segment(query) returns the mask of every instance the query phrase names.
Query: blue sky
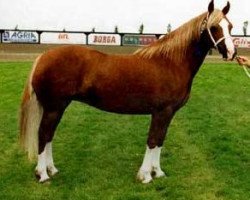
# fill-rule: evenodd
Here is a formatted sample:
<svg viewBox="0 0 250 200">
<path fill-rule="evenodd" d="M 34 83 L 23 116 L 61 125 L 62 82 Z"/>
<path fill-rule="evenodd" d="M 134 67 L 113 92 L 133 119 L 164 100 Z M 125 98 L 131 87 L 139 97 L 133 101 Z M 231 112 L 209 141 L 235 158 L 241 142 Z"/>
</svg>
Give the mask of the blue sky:
<svg viewBox="0 0 250 200">
<path fill-rule="evenodd" d="M 170 22 L 173 30 L 190 19 L 206 11 L 210 0 L 128 0 L 124 1 L 114 0 L 72 0 L 68 1 L 62 0 L 0 0 L 0 11 L 1 15 L 0 22 L 0 29 L 14 29 L 17 24 L 19 29 L 57 30 L 61 30 L 65 29 L 69 31 L 90 31 L 94 26 L 97 31 L 112 32 L 117 24 L 120 32 L 137 32 L 141 22 L 145 27 L 144 32 L 153 33 L 166 33 L 167 26 Z M 250 24 L 250 0 L 231 0 L 231 9 L 228 16 L 234 26 L 233 34 L 242 34 L 242 30 L 243 22 L 248 20 Z M 215 0 L 215 7 L 222 9 L 226 4 L 227 0 Z M 250 25 L 249 23 L 248 35 L 250 31 Z"/>
</svg>

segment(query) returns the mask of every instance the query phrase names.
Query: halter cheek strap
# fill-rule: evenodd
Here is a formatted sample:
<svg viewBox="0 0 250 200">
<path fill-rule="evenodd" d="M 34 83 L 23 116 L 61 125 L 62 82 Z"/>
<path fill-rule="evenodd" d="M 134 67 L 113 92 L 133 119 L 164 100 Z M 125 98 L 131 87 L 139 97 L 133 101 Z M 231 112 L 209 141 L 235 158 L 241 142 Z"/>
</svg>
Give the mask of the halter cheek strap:
<svg viewBox="0 0 250 200">
<path fill-rule="evenodd" d="M 210 38 L 211 39 L 213 43 L 215 48 L 218 49 L 217 45 L 218 47 L 218 43 L 219 44 L 224 40 L 227 38 L 229 38 L 224 36 L 217 41 L 216 42 L 212 34 L 210 29 L 208 28 L 207 28 Z"/>
<path fill-rule="evenodd" d="M 207 24 L 209 16 L 208 13 L 206 19 L 202 22 L 201 29 L 201 34 L 206 28 L 207 30 L 209 35 L 212 42 L 213 42 L 215 50 L 216 49 L 218 49 L 218 46 L 217 48 L 218 44 L 219 44 L 228 37 L 226 37 L 224 36 L 217 41 L 216 42 L 212 34 L 210 29 Z"/>
</svg>

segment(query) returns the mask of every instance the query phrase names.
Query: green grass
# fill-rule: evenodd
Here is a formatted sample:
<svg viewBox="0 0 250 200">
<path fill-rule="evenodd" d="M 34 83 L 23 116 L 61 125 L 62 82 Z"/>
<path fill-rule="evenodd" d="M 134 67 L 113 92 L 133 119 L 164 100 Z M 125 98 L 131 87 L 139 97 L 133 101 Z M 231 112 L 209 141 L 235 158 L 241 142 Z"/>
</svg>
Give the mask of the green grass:
<svg viewBox="0 0 250 200">
<path fill-rule="evenodd" d="M 26 155 L 18 147 L 18 112 L 22 90 L 32 63 L 21 62 L 17 63 L 11 62 L 1 62 L 0 67 L 0 199 L 25 199 L 62 199 L 143 200 L 157 200 L 162 199 L 177 200 L 250 200 L 250 81 L 239 67 L 234 64 L 204 64 L 194 81 L 191 97 L 187 105 L 177 113 L 169 129 L 168 137 L 165 142 L 161 161 L 163 170 L 168 174 L 166 178 L 158 179 L 147 185 L 137 182 L 135 178 L 143 158 L 150 116 L 119 115 L 102 112 L 79 103 L 72 103 L 66 112 L 57 130 L 54 142 L 54 155 L 55 163 L 61 172 L 49 182 L 44 184 L 39 184 L 34 177 L 34 171 L 35 163 L 29 163 Z"/>
</svg>

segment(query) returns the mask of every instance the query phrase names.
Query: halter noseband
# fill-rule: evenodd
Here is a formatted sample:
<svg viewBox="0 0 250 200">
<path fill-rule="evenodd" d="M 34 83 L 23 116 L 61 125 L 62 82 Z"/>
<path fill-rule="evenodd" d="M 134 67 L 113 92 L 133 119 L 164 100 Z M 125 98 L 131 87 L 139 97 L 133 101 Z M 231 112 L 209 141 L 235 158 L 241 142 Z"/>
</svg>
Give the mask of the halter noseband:
<svg viewBox="0 0 250 200">
<path fill-rule="evenodd" d="M 223 36 L 223 37 L 216 41 L 215 40 L 213 36 L 209 27 L 208 26 L 208 22 L 209 14 L 207 14 L 207 16 L 202 23 L 201 28 L 201 34 L 206 28 L 207 30 L 209 35 L 212 42 L 213 42 L 215 50 L 216 49 L 218 49 L 217 45 L 218 47 L 218 43 L 219 44 L 228 37 Z"/>
</svg>

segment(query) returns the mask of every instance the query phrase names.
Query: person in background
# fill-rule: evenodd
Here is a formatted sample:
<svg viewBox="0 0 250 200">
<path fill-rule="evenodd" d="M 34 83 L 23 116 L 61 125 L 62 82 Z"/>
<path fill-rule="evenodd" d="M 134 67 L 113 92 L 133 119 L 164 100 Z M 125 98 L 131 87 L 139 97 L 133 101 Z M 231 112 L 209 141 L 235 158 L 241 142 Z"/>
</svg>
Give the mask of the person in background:
<svg viewBox="0 0 250 200">
<path fill-rule="evenodd" d="M 248 57 L 242 56 L 237 56 L 236 58 L 237 62 L 241 65 L 245 65 L 246 67 L 250 68 L 250 59 Z"/>
</svg>

